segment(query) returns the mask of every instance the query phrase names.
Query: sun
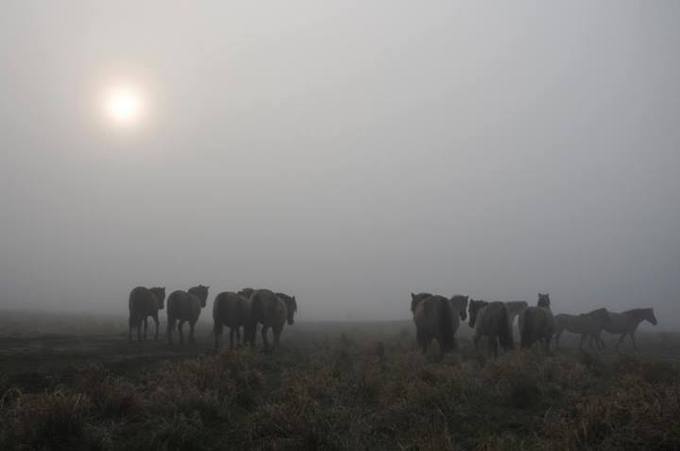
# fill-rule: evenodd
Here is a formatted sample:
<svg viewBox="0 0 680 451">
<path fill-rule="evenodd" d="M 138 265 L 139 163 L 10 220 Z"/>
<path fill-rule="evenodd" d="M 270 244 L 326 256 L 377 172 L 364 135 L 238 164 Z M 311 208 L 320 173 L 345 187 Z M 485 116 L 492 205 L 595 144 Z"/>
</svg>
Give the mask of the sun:
<svg viewBox="0 0 680 451">
<path fill-rule="evenodd" d="M 129 126 L 138 123 L 142 117 L 144 104 L 142 95 L 140 90 L 132 86 L 124 85 L 119 85 L 107 88 L 104 98 L 104 110 L 110 120 L 116 124 Z"/>
</svg>

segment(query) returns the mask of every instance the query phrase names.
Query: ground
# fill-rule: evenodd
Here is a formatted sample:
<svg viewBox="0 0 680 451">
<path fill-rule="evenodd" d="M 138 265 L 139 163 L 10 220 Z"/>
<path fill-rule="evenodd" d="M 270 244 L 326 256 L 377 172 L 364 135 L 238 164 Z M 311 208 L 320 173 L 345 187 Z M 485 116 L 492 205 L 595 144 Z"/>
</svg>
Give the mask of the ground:
<svg viewBox="0 0 680 451">
<path fill-rule="evenodd" d="M 284 330 L 281 349 L 273 355 L 247 350 L 213 352 L 209 324 L 201 323 L 195 346 L 168 346 L 165 341 L 128 344 L 125 317 L 0 312 L 0 449 L 315 449 L 581 449 L 680 448 L 680 334 L 647 328 L 640 335 L 640 351 L 614 352 L 611 337 L 604 353 L 578 353 L 574 340 L 565 340 L 564 349 L 550 353 L 513 351 L 492 362 L 477 354 L 469 342 L 469 329 L 463 324 L 458 352 L 439 358 L 436 345 L 426 357 L 416 349 L 413 324 L 409 321 L 362 323 L 298 323 Z"/>
</svg>

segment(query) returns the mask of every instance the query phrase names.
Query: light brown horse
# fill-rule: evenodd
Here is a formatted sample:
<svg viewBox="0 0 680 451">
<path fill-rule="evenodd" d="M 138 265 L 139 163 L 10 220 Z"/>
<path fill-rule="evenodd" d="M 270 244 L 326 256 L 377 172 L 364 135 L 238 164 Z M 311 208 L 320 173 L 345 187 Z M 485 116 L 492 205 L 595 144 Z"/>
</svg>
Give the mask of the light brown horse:
<svg viewBox="0 0 680 451">
<path fill-rule="evenodd" d="M 476 350 L 478 350 L 478 344 L 483 336 L 488 337 L 488 345 L 489 353 L 496 357 L 498 356 L 498 344 L 500 344 L 504 351 L 511 351 L 514 346 L 511 325 L 508 314 L 506 304 L 502 302 L 488 302 L 480 300 L 470 300 L 470 318 L 469 325 L 475 329 L 475 332 L 473 340 Z"/>
<path fill-rule="evenodd" d="M 602 330 L 609 321 L 609 315 L 606 308 L 600 308 L 585 314 L 576 315 L 564 314 L 559 314 L 555 316 L 555 345 L 559 348 L 560 337 L 565 330 L 572 333 L 581 335 L 578 349 L 583 350 L 583 345 L 586 339 L 589 338 L 589 347 L 593 349 L 593 337 L 599 337 Z"/>
<path fill-rule="evenodd" d="M 529 348 L 536 342 L 540 342 L 544 344 L 546 351 L 550 351 L 550 344 L 555 329 L 554 318 L 551 310 L 549 294 L 538 293 L 537 307 L 528 307 L 520 316 L 521 348 Z"/>
<path fill-rule="evenodd" d="M 234 349 L 234 337 L 236 337 L 236 346 L 240 345 L 240 328 L 245 327 L 248 323 L 250 315 L 250 304 L 249 299 L 237 293 L 231 292 L 222 292 L 216 296 L 213 306 L 213 315 L 214 325 L 213 329 L 215 344 L 215 350 L 219 349 L 223 326 L 229 327 L 230 331 L 230 349 Z"/>
<path fill-rule="evenodd" d="M 295 297 L 286 295 L 282 293 L 277 294 L 267 289 L 258 289 L 253 291 L 249 299 L 251 312 L 248 326 L 246 331 L 246 335 L 251 346 L 255 347 L 257 325 L 262 324 L 261 333 L 265 351 L 270 351 L 268 339 L 268 329 L 271 328 L 273 332 L 273 350 L 278 349 L 280 341 L 280 337 L 286 322 L 290 325 L 294 325 L 294 316 L 297 310 L 297 303 Z"/>
<path fill-rule="evenodd" d="M 198 285 L 186 291 L 179 290 L 172 292 L 168 298 L 168 308 L 167 313 L 168 317 L 167 324 L 167 333 L 168 343 L 172 345 L 172 333 L 176 326 L 179 332 L 180 344 L 184 343 L 183 324 L 188 321 L 190 327 L 189 338 L 190 343 L 195 343 L 194 332 L 195 326 L 202 308 L 206 306 L 209 286 Z"/>
<path fill-rule="evenodd" d="M 416 328 L 417 341 L 423 353 L 426 353 L 431 342 L 436 339 L 442 353 L 456 349 L 455 335 L 461 319 L 465 320 L 468 299 L 466 296 L 456 295 L 449 299 L 442 296 L 425 293 L 415 294 L 411 293 L 413 317 Z"/>
<path fill-rule="evenodd" d="M 147 317 L 151 316 L 155 323 L 155 340 L 158 340 L 159 326 L 158 311 L 164 308 L 165 292 L 165 288 L 161 287 L 147 288 L 139 286 L 131 290 L 129 297 L 129 341 L 132 342 L 132 329 L 136 327 L 138 341 L 142 341 L 141 331 L 142 321 L 144 325 L 144 340 L 147 336 Z"/>
<path fill-rule="evenodd" d="M 658 322 L 655 316 L 653 308 L 637 308 L 619 313 L 609 312 L 609 321 L 603 326 L 603 330 L 611 334 L 621 334 L 616 346 L 617 351 L 627 335 L 630 336 L 634 349 L 638 350 L 635 337 L 635 334 L 640 323 L 645 320 L 656 326 Z M 598 335 L 598 341 L 604 346 L 602 338 Z"/>
</svg>

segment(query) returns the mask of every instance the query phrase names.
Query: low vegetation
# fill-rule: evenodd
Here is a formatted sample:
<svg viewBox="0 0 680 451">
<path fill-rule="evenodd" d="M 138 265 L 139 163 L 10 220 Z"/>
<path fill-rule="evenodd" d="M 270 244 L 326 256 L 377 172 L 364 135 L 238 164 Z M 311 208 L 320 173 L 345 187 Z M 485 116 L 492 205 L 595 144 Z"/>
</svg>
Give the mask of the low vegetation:
<svg viewBox="0 0 680 451">
<path fill-rule="evenodd" d="M 547 356 L 534 352 L 515 351 L 495 361 L 481 361 L 466 340 L 461 340 L 460 352 L 438 360 L 436 351 L 424 357 L 416 350 L 412 334 L 403 332 L 381 341 L 352 338 L 350 334 L 307 341 L 305 346 L 290 342 L 274 355 L 244 350 L 164 361 L 140 371 L 120 372 L 99 363 L 78 368 L 69 380 L 34 392 L 0 378 L 0 449 L 131 449 L 147 450 L 197 449 L 472 449 L 627 449 L 645 447 L 676 449 L 680 446 L 680 370 L 674 363 L 637 356 L 610 354 L 599 356 L 566 351 Z"/>
</svg>

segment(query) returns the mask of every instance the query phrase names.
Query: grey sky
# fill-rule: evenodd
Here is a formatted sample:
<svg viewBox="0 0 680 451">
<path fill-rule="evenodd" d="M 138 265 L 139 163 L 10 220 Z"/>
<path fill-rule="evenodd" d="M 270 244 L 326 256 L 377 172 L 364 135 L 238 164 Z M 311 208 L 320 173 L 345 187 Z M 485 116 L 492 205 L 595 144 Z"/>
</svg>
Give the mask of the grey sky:
<svg viewBox="0 0 680 451">
<path fill-rule="evenodd" d="M 298 295 L 302 319 L 382 319 L 409 318 L 409 291 L 463 292 L 478 298 L 535 300 L 537 291 L 550 291 L 555 311 L 578 312 L 601 304 L 614 310 L 653 305 L 661 322 L 679 324 L 680 281 L 680 3 L 674 1 L 452 2 L 452 1 L 307 1 L 279 2 L 177 2 L 5 1 L 0 23 L 0 306 L 79 309 L 126 313 L 128 291 L 135 285 L 164 285 L 171 290 L 199 283 L 211 285 L 211 299 L 220 290 L 263 285 Z M 144 86 L 150 110 L 146 120 L 131 131 L 104 124 L 96 101 L 107 82 L 121 78 Z"/>
</svg>

